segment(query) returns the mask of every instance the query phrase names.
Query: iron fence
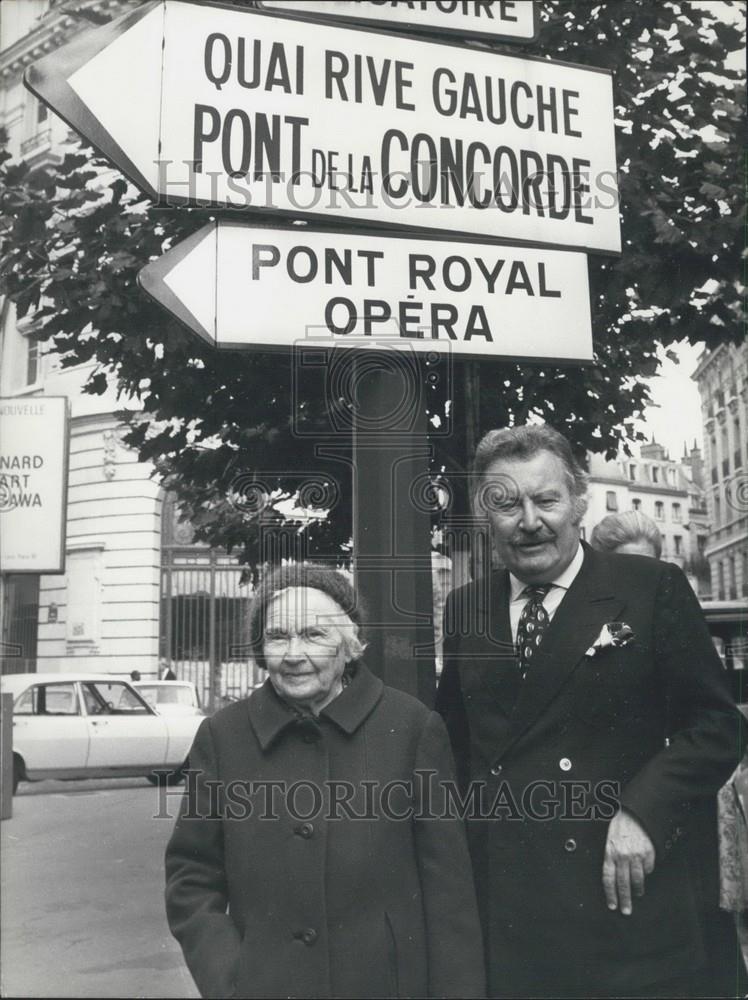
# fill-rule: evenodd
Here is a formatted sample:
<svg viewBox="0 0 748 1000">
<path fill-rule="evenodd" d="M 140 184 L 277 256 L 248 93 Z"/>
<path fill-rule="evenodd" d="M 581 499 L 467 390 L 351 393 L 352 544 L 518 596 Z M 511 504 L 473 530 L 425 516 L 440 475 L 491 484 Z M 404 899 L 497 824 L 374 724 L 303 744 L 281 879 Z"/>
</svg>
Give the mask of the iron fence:
<svg viewBox="0 0 748 1000">
<path fill-rule="evenodd" d="M 212 711 L 229 701 L 244 697 L 264 680 L 264 675 L 246 651 L 247 622 L 252 592 L 251 585 L 243 579 L 242 569 L 217 552 L 209 550 L 199 553 L 164 548 L 161 575 L 161 655 L 180 679 L 196 684 L 203 705 Z"/>
</svg>

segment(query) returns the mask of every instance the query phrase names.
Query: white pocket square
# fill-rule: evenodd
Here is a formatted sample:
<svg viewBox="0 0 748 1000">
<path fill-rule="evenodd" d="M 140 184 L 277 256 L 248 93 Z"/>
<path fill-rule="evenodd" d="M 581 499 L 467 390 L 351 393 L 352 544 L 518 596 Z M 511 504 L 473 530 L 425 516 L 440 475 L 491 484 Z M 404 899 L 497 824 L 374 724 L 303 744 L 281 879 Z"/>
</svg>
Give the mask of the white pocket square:
<svg viewBox="0 0 748 1000">
<path fill-rule="evenodd" d="M 621 647 L 627 645 L 635 639 L 635 634 L 630 626 L 623 622 L 612 622 L 604 624 L 597 638 L 587 650 L 585 655 L 592 658 L 609 647 Z"/>
</svg>

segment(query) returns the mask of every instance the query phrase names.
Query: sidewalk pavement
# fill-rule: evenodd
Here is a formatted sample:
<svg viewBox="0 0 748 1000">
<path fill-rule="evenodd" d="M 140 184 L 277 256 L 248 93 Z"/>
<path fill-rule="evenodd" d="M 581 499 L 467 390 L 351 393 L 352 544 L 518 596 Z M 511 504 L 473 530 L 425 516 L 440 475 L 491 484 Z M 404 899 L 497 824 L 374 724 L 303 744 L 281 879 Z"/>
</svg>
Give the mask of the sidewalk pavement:
<svg viewBox="0 0 748 1000">
<path fill-rule="evenodd" d="M 0 947 L 0 995 L 19 997 L 116 997 L 193 998 L 199 995 L 184 964 L 180 948 L 167 929 L 163 901 L 163 853 L 173 822 L 152 817 L 158 812 L 158 791 L 141 778 L 109 781 L 41 782 L 35 785 L 22 784 L 13 802 L 13 817 L 0 823 L 2 858 L 0 893 L 2 932 Z"/>
</svg>

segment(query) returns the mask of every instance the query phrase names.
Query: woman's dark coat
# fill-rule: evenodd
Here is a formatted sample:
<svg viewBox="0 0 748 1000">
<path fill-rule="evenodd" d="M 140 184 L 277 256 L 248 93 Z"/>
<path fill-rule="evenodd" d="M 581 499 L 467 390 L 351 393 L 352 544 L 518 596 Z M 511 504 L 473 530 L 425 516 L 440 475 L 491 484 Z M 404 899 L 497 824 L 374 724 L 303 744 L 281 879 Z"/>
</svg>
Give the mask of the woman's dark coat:
<svg viewBox="0 0 748 1000">
<path fill-rule="evenodd" d="M 269 681 L 247 700 L 231 705 L 202 724 L 190 755 L 191 772 L 179 817 L 166 852 L 168 921 L 203 996 L 302 997 L 481 996 L 484 990 L 482 944 L 469 859 L 460 820 L 438 818 L 443 808 L 441 779 L 452 779 L 452 759 L 442 719 L 414 698 L 385 686 L 361 664 L 348 687 L 315 718 L 299 716 L 277 696 Z"/>
</svg>

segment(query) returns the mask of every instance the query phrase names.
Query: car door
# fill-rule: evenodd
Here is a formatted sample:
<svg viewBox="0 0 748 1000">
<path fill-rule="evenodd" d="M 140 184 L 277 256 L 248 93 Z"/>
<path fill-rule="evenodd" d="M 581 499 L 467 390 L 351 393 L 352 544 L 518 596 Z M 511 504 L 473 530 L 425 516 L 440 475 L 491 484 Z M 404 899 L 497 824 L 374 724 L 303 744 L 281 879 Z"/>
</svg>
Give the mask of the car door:
<svg viewBox="0 0 748 1000">
<path fill-rule="evenodd" d="M 15 699 L 13 720 L 13 747 L 23 757 L 27 772 L 31 775 L 36 771 L 51 771 L 82 770 L 87 766 L 89 747 L 89 729 L 86 718 L 82 714 L 77 684 L 73 682 L 34 683 Z"/>
<path fill-rule="evenodd" d="M 123 768 L 159 766 L 165 764 L 168 742 L 168 731 L 164 720 L 154 712 L 129 684 L 115 679 L 107 680 L 86 680 L 81 683 L 90 735 L 88 768 Z"/>
</svg>

